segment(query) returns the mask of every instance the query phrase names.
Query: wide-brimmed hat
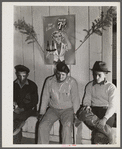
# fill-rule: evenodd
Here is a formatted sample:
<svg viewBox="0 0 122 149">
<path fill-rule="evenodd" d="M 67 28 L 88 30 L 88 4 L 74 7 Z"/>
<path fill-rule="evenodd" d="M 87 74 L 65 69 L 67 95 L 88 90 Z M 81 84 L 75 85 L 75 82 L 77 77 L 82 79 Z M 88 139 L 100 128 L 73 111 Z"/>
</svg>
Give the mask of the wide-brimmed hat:
<svg viewBox="0 0 122 149">
<path fill-rule="evenodd" d="M 19 71 L 23 72 L 21 71 L 26 71 L 28 74 L 30 72 L 29 68 L 25 67 L 27 66 L 21 65 L 17 65 L 14 67 L 17 73 Z"/>
<path fill-rule="evenodd" d="M 105 62 L 101 61 L 96 61 L 94 64 L 93 68 L 89 70 L 95 71 L 106 72 L 112 72 L 108 70 L 107 65 Z"/>
<path fill-rule="evenodd" d="M 67 65 L 63 62 L 59 62 L 56 66 L 56 69 L 61 72 L 69 73 L 70 70 L 69 69 Z"/>
</svg>

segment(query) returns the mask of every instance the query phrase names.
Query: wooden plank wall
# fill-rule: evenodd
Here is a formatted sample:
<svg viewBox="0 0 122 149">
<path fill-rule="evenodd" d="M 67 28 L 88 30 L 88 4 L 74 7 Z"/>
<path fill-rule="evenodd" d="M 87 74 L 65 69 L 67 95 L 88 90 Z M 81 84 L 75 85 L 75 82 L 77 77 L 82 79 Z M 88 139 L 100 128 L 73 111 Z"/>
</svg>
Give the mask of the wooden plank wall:
<svg viewBox="0 0 122 149">
<path fill-rule="evenodd" d="M 94 6 L 96 7 L 80 6 L 15 6 L 14 9 L 14 21 L 17 21 L 19 19 L 23 19 L 28 23 L 34 26 L 34 28 L 37 34 L 38 40 L 41 46 L 43 47 L 44 46 L 44 42 L 43 37 L 44 37 L 43 28 L 43 16 L 49 16 L 62 15 L 75 14 L 75 35 L 76 49 L 80 44 L 80 40 L 83 40 L 86 34 L 86 32 L 82 30 L 84 29 L 88 29 L 91 27 L 92 23 L 95 19 L 99 18 L 102 10 L 106 11 L 107 7 L 100 7 Z M 109 28 L 105 31 L 103 31 L 103 36 L 99 36 L 95 34 L 90 37 L 76 52 L 76 65 L 73 65 L 69 66 L 71 70 L 71 71 L 70 75 L 74 77 L 78 82 L 79 88 L 79 93 L 82 103 L 83 92 L 84 94 L 84 88 L 87 82 L 91 80 L 92 80 L 92 74 L 89 69 L 90 67 L 91 69 L 93 65 L 96 60 L 102 60 L 106 61 L 109 65 L 108 65 L 111 71 L 112 69 L 112 43 L 111 28 Z M 38 45 L 36 43 L 32 44 L 28 44 L 25 42 L 26 36 L 21 34 L 16 30 L 14 30 L 14 65 L 20 64 L 24 64 L 25 66 L 29 67 L 31 71 L 30 72 L 29 79 L 33 80 L 38 85 L 39 97 L 40 97 L 44 80 L 46 77 L 53 74 L 53 66 L 44 64 L 44 59 L 43 54 L 40 49 Z M 86 126 L 82 124 L 78 128 L 77 139 L 78 137 L 79 142 L 77 143 L 81 143 L 81 138 L 85 138 L 90 139 L 90 132 Z M 59 133 L 58 131 L 59 123 L 56 123 L 52 129 L 50 134 L 58 135 Z M 112 76 L 113 75 L 109 74 L 108 79 L 110 81 L 112 80 Z M 14 79 L 16 78 L 14 74 Z"/>
</svg>

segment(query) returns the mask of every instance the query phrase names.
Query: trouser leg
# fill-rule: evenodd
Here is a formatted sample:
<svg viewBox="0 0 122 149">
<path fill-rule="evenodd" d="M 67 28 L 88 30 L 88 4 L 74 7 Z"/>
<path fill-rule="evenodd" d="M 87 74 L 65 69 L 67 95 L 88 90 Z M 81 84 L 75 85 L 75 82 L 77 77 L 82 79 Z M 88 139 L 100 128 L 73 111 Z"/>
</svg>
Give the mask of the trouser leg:
<svg viewBox="0 0 122 149">
<path fill-rule="evenodd" d="M 18 122 L 16 121 L 20 122 L 27 121 L 25 120 L 33 114 L 33 110 L 29 110 L 27 111 L 22 112 L 19 114 L 15 114 L 17 113 L 13 112 L 13 118 L 14 122 Z"/>
<path fill-rule="evenodd" d="M 13 143 L 16 144 L 20 144 L 21 143 L 22 135 L 22 128 L 24 125 L 27 118 L 30 117 L 33 111 L 31 110 L 27 110 L 29 111 L 25 111 L 19 114 L 15 114 L 17 113 L 13 112 Z"/>
<path fill-rule="evenodd" d="M 112 133 L 112 131 L 111 127 L 113 127 L 115 120 L 115 114 L 113 114 L 113 116 L 108 119 L 105 126 L 102 131 L 104 130 L 105 135 L 108 137 L 109 141 L 109 143 L 112 143 L 114 139 L 113 137 L 114 137 Z M 102 119 L 104 117 L 107 110 L 107 108 L 103 107 L 92 107 L 92 112 L 100 119 Z M 98 130 L 99 132 L 99 129 Z"/>
<path fill-rule="evenodd" d="M 102 119 L 104 117 L 107 110 L 107 107 L 106 109 L 101 107 L 92 107 L 92 112 L 100 119 Z M 115 114 L 113 114 L 113 116 L 108 119 L 106 123 L 107 124 L 111 127 L 113 127 L 113 126 L 115 122 Z"/>
<path fill-rule="evenodd" d="M 49 137 L 50 131 L 54 122 L 59 119 L 58 118 L 58 117 L 55 113 L 51 108 L 49 108 L 43 118 L 40 122 L 38 130 L 38 139 L 37 144 L 49 144 Z"/>
<path fill-rule="evenodd" d="M 92 127 L 102 133 L 108 137 L 110 145 L 111 144 L 113 143 L 113 137 L 112 130 L 110 126 L 106 124 L 104 127 L 100 127 L 100 129 L 97 124 L 99 120 L 99 118 L 91 112 L 89 115 L 90 116 L 87 116 L 84 122 L 89 128 Z"/>
<path fill-rule="evenodd" d="M 24 125 L 24 121 L 25 122 L 27 118 L 31 116 L 33 112 L 33 110 L 29 110 L 27 111 L 22 112 L 19 114 L 15 114 L 17 113 L 13 112 L 13 118 L 14 130 L 18 128 L 21 124 Z"/>
<path fill-rule="evenodd" d="M 110 145 L 111 144 L 112 144 L 114 140 L 111 127 L 109 126 L 113 126 L 109 124 L 108 126 L 108 123 L 110 123 L 113 124 L 111 123 L 113 122 L 108 120 L 106 124 L 103 128 L 99 128 L 97 124 L 98 121 L 104 117 L 106 110 L 105 108 L 103 111 L 103 108 L 99 108 L 99 107 L 92 108 L 92 110 L 93 112 L 88 111 L 84 110 L 83 111 L 84 107 L 81 107 L 81 109 L 79 109 L 78 114 L 78 119 L 82 121 L 92 130 L 96 129 L 98 131 L 102 133 L 108 137 Z M 113 117 L 112 119 L 114 119 Z"/>
<path fill-rule="evenodd" d="M 62 144 L 72 144 L 72 136 L 73 122 L 73 109 L 71 108 L 66 110 L 65 109 L 65 113 L 64 111 L 61 116 L 62 130 Z"/>
</svg>

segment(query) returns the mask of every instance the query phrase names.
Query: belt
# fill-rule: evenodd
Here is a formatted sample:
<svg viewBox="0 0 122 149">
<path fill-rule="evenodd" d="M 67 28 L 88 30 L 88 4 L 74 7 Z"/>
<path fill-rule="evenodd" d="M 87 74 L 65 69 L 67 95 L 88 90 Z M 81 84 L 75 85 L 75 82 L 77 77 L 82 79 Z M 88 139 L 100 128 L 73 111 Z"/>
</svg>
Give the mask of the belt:
<svg viewBox="0 0 122 149">
<path fill-rule="evenodd" d="M 108 106 L 99 107 L 97 106 L 91 106 L 91 108 L 99 108 L 104 109 L 108 109 Z"/>
</svg>

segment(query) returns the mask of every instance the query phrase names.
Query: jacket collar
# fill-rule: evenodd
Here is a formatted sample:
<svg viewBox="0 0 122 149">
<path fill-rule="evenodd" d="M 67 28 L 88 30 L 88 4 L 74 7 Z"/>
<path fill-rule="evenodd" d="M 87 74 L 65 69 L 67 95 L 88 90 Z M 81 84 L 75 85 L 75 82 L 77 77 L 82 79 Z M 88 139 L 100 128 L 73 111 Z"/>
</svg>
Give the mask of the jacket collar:
<svg viewBox="0 0 122 149">
<path fill-rule="evenodd" d="M 69 77 L 68 75 L 67 77 L 63 82 L 59 82 L 61 83 L 59 84 L 68 83 L 70 78 Z M 58 83 L 56 78 L 56 74 L 54 77 L 54 81 Z"/>
<path fill-rule="evenodd" d="M 93 85 L 92 83 L 93 86 L 97 84 L 102 85 L 106 84 L 107 82 L 106 78 L 105 77 L 104 81 L 103 81 L 99 83 L 96 83 L 93 79 Z"/>
<path fill-rule="evenodd" d="M 21 86 L 21 85 L 18 79 L 14 82 L 17 83 L 20 87 L 21 88 L 25 85 L 29 85 L 29 83 L 27 79 L 25 83 L 25 84 Z"/>
</svg>

